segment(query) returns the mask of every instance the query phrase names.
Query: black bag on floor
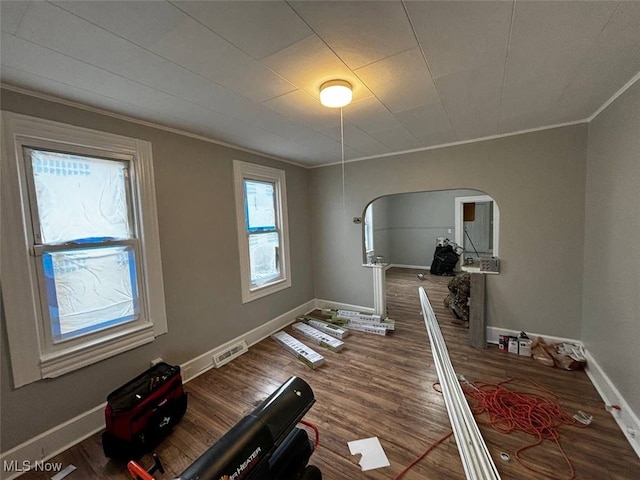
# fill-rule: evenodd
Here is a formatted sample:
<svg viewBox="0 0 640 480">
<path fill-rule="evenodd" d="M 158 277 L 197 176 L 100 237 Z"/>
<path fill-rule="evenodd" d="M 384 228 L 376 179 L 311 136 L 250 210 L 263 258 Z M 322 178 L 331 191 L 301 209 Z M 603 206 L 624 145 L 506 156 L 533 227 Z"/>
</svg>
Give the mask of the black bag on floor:
<svg viewBox="0 0 640 480">
<path fill-rule="evenodd" d="M 108 396 L 105 411 L 106 432 L 102 435 L 104 455 L 110 457 L 127 459 L 135 458 L 150 449 L 166 436 L 184 415 L 187 405 L 187 395 L 183 388 L 180 367 L 161 362 L 112 392 Z"/>
<path fill-rule="evenodd" d="M 436 246 L 436 248 L 430 269 L 430 273 L 434 275 L 449 276 L 454 276 L 454 269 L 459 259 L 459 258 L 455 251 L 451 245 L 446 245 L 444 246 Z"/>
</svg>

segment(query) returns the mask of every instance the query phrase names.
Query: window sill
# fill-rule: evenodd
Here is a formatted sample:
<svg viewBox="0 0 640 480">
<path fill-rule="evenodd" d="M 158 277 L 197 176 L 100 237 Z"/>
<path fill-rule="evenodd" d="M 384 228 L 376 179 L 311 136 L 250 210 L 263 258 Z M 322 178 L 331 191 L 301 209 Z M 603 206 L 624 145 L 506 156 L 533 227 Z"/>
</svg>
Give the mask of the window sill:
<svg viewBox="0 0 640 480">
<path fill-rule="evenodd" d="M 137 326 L 106 338 L 102 337 L 93 344 L 80 345 L 71 349 L 43 355 L 40 362 L 41 378 L 54 378 L 140 346 L 151 342 L 155 339 L 153 325 L 146 324 Z"/>
<path fill-rule="evenodd" d="M 247 303 L 252 301 L 272 294 L 290 287 L 291 285 L 291 281 L 288 277 L 287 279 L 281 279 L 277 281 L 261 287 L 257 287 L 256 289 L 248 291 L 249 292 L 243 291 L 242 300 L 242 304 Z"/>
</svg>

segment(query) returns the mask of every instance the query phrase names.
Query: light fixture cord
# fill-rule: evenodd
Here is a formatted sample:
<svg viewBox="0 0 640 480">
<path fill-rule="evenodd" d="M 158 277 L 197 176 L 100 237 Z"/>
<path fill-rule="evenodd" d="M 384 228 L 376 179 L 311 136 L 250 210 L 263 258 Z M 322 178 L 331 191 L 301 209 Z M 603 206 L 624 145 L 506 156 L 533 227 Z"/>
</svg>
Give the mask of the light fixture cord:
<svg viewBox="0 0 640 480">
<path fill-rule="evenodd" d="M 346 222 L 346 214 L 345 191 L 346 191 L 345 186 L 345 166 L 344 143 L 344 130 L 343 113 L 343 109 L 344 108 L 340 107 L 340 127 L 341 149 L 341 157 L 342 179 L 342 193 L 343 213 L 343 217 Z"/>
</svg>

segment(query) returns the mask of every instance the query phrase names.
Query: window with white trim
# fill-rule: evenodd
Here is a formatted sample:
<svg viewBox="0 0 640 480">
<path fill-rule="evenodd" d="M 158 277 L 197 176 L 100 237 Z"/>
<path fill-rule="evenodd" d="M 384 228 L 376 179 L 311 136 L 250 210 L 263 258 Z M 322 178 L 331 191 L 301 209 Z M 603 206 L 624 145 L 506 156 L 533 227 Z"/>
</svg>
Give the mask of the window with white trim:
<svg viewBox="0 0 640 480">
<path fill-rule="evenodd" d="M 234 161 L 234 177 L 242 289 L 242 302 L 246 303 L 291 286 L 289 257 L 285 171 L 240 161 Z"/>
<path fill-rule="evenodd" d="M 3 297 L 15 387 L 44 378 L 55 377 L 152 341 L 156 336 L 167 332 L 151 152 L 151 145 L 147 142 L 11 113 L 2 112 L 4 149 L 2 161 L 2 188 L 6 193 L 2 213 L 2 271 Z"/>
</svg>

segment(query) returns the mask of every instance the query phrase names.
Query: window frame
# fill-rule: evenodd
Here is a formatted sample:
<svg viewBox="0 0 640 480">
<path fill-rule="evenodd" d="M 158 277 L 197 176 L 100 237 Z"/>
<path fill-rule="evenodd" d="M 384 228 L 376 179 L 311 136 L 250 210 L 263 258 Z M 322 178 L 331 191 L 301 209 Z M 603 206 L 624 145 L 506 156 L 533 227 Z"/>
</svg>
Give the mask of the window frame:
<svg viewBox="0 0 640 480">
<path fill-rule="evenodd" d="M 241 161 L 233 160 L 234 183 L 240 264 L 242 303 L 247 303 L 290 287 L 291 283 L 288 219 L 285 171 L 278 169 Z M 280 277 L 253 288 L 251 282 L 251 272 L 249 246 L 249 236 L 252 234 L 247 227 L 244 181 L 249 180 L 274 184 L 274 193 L 276 213 L 276 231 L 279 235 L 280 245 L 279 251 Z"/>
<path fill-rule="evenodd" d="M 2 159 L 2 222 L 3 241 L 1 246 L 3 299 L 14 383 L 16 388 L 44 378 L 53 378 L 151 342 L 158 336 L 167 332 L 167 327 L 151 146 L 150 142 L 61 123 L 2 111 L 3 154 Z M 51 320 L 45 308 L 41 257 L 35 253 L 43 248 L 35 240 L 33 215 L 37 212 L 30 204 L 29 191 L 33 184 L 25 148 L 56 151 L 78 155 L 129 161 L 130 172 L 130 204 L 135 242 L 136 268 L 138 276 L 140 319 L 110 327 L 56 343 L 51 338 Z"/>
</svg>

